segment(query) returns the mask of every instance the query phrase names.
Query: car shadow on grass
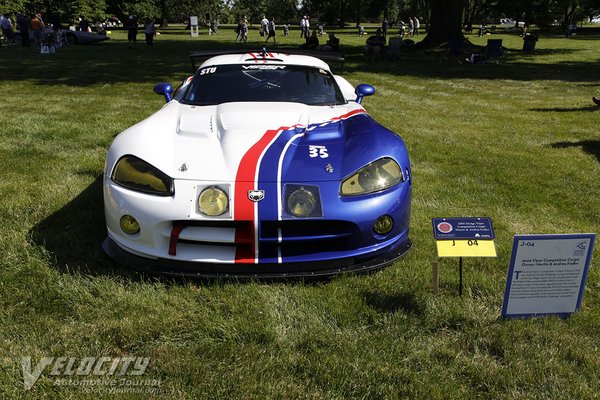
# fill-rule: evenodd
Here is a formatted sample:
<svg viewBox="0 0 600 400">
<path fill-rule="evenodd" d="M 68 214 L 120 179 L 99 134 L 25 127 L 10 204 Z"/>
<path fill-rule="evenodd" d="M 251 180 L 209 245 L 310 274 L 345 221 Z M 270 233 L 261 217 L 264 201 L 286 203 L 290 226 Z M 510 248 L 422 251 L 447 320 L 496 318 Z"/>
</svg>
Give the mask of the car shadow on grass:
<svg viewBox="0 0 600 400">
<path fill-rule="evenodd" d="M 572 142 L 558 142 L 551 145 L 554 148 L 564 148 L 577 147 L 581 147 L 583 151 L 591 155 L 595 156 L 596 160 L 600 163 L 600 140 L 582 140 L 584 141 Z"/>
<path fill-rule="evenodd" d="M 91 184 L 83 191 L 63 207 L 34 226 L 30 232 L 30 236 L 34 244 L 45 248 L 53 259 L 53 265 L 60 271 L 66 273 L 79 273 L 91 275 L 130 275 L 105 255 L 101 247 L 102 242 L 106 236 L 102 197 L 102 176 L 97 176 Z"/>
</svg>

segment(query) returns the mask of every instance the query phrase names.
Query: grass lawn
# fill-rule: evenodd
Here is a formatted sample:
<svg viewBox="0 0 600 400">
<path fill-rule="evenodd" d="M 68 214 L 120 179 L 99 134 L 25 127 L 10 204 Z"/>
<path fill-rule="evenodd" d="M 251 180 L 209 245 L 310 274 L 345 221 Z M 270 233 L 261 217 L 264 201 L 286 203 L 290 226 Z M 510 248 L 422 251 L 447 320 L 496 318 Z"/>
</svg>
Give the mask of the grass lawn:
<svg viewBox="0 0 600 400">
<path fill-rule="evenodd" d="M 360 50 L 365 41 L 349 31 L 337 32 L 347 57 L 345 77 L 352 83 L 372 83 L 378 92 L 365 100 L 366 109 L 378 120 L 402 136 L 409 148 L 414 176 L 411 236 L 415 246 L 404 259 L 375 274 L 338 277 L 321 283 L 286 283 L 186 282 L 140 276 L 108 260 L 99 247 L 105 236 L 101 177 L 106 151 L 116 134 L 162 107 L 163 99 L 151 91 L 157 81 L 179 82 L 192 72 L 188 56 L 193 49 L 233 47 L 234 28 L 222 27 L 217 36 L 193 38 L 180 29 L 163 30 L 151 50 L 138 41 L 137 49 L 128 49 L 123 31 L 113 31 L 111 40 L 98 45 L 66 47 L 51 55 L 42 55 L 31 49 L 0 47 L 0 259 L 0 398 L 39 398 L 306 399 L 490 398 L 497 399 L 592 399 L 600 394 L 600 272 L 592 265 L 580 312 L 566 320 L 555 318 L 504 321 L 499 319 L 513 234 L 599 232 L 600 223 L 600 110 L 590 99 L 600 95 L 600 29 L 583 29 L 572 39 L 542 34 L 534 54 L 523 54 L 521 37 L 501 34 L 506 51 L 499 64 L 463 65 L 447 60 L 444 51 L 404 52 L 400 62 L 364 63 Z M 34 366 L 43 357 L 72 357 L 151 357 L 143 380 L 154 380 L 153 391 L 119 382 L 114 394 L 106 387 L 59 386 L 48 367 L 30 391 L 24 391 L 22 357 L 31 357 Z M 431 217 L 490 216 L 494 223 L 498 258 L 465 260 L 465 295 L 458 297 L 458 260 L 440 259 L 441 291 L 431 293 L 431 262 L 438 261 L 431 229 Z M 298 46 L 298 31 L 291 31 L 289 38 L 277 37 L 282 46 Z M 252 31 L 249 46 L 261 46 L 256 31 Z M 484 45 L 487 38 L 470 37 L 475 45 Z"/>
</svg>

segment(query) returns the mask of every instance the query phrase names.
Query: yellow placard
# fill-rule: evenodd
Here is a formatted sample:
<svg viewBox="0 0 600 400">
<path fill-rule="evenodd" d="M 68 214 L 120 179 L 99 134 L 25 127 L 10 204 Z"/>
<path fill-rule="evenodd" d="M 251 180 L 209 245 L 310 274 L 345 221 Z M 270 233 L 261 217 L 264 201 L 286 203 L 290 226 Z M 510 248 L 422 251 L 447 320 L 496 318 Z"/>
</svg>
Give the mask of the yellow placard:
<svg viewBox="0 0 600 400">
<path fill-rule="evenodd" d="M 437 240 L 437 245 L 438 257 L 497 257 L 494 241 L 492 240 L 480 240 L 472 239 L 470 240 Z"/>
</svg>

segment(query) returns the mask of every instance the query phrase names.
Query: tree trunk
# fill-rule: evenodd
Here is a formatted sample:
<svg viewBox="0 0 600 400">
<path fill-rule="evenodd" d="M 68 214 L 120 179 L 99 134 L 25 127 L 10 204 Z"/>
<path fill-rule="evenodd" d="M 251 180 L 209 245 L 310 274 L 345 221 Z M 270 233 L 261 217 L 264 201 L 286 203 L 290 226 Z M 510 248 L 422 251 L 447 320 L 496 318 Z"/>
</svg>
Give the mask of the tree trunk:
<svg viewBox="0 0 600 400">
<path fill-rule="evenodd" d="M 434 47 L 447 42 L 451 39 L 456 39 L 465 38 L 462 32 L 463 14 L 465 4 L 465 0 L 432 0 L 431 5 L 431 18 L 427 35 L 419 45 L 421 47 Z"/>
<path fill-rule="evenodd" d="M 339 23 L 339 27 L 342 28 L 345 26 L 346 12 L 345 14 L 346 8 L 346 2 L 347 1 L 343 0 L 340 2 L 340 6 L 339 15 L 340 16 Z"/>
<path fill-rule="evenodd" d="M 161 14 L 160 19 L 160 28 L 164 28 L 167 27 L 168 8 L 166 2 L 166 0 L 161 0 L 160 3 Z"/>
</svg>

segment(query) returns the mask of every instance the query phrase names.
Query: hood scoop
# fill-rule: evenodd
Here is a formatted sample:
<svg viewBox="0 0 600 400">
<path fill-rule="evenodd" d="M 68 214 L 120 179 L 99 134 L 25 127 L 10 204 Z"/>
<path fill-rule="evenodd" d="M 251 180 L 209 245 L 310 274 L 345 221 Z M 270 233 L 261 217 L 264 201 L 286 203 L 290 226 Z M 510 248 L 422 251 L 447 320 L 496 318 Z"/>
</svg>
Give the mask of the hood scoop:
<svg viewBox="0 0 600 400">
<path fill-rule="evenodd" d="M 177 128 L 177 133 L 182 135 L 203 136 L 211 136 L 214 134 L 213 123 L 213 114 L 185 113 L 180 116 Z"/>
<path fill-rule="evenodd" d="M 252 132 L 259 135 L 263 134 L 268 130 L 284 128 L 288 128 L 299 125 L 304 126 L 308 125 L 309 120 L 307 110 L 305 105 L 291 105 L 287 103 L 285 109 L 280 109 L 275 105 L 265 108 L 266 104 L 244 104 L 244 110 L 240 110 L 240 104 L 227 104 L 219 105 L 216 112 L 217 118 L 217 129 L 219 133 L 219 138 L 222 143 L 226 143 L 232 140 L 238 140 L 240 134 L 244 134 L 248 135 Z"/>
</svg>

